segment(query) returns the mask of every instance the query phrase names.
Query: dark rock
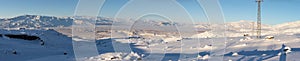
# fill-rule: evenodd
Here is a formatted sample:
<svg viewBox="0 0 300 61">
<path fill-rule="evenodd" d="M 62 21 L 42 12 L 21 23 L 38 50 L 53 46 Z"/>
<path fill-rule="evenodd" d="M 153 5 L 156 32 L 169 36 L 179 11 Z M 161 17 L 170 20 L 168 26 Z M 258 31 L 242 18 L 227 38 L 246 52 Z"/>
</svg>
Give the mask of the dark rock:
<svg viewBox="0 0 300 61">
<path fill-rule="evenodd" d="M 22 35 L 24 34 L 20 35 L 8 34 L 4 35 L 10 38 L 13 38 L 27 40 L 40 40 L 40 38 L 36 36 Z"/>
</svg>

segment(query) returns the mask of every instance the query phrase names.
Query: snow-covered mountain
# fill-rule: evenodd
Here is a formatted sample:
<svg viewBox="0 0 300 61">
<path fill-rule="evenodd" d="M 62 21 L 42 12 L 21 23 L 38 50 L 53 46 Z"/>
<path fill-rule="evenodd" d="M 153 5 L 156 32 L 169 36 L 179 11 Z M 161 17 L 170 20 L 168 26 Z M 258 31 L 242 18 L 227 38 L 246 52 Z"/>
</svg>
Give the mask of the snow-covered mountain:
<svg viewBox="0 0 300 61">
<path fill-rule="evenodd" d="M 246 30 L 256 28 L 257 24 L 256 26 L 256 22 L 249 21 L 245 20 L 239 20 L 241 21 L 231 22 L 227 22 L 223 24 L 219 24 L 205 23 L 198 23 L 194 26 L 197 28 L 207 28 L 205 29 L 216 28 L 222 26 L 226 27 L 228 31 L 229 30 L 244 30 L 248 29 Z M 267 29 L 272 28 L 272 26 L 264 24 L 262 24 L 262 29 Z"/>
<path fill-rule="evenodd" d="M 64 26 L 68 26 L 72 25 L 73 21 L 74 20 L 70 17 L 61 17 L 47 16 L 31 15 L 21 15 L 23 16 L 19 16 L 11 18 L 2 19 L 0 23 L 2 24 L 6 24 L 1 26 L 3 27 L 7 27 L 14 28 L 19 27 L 30 28 L 45 27 L 53 27 Z"/>
<path fill-rule="evenodd" d="M 299 21 L 291 22 L 284 23 L 275 25 L 276 28 L 286 29 L 289 28 L 295 28 L 300 27 L 299 23 L 300 25 L 300 19 Z"/>
<path fill-rule="evenodd" d="M 85 21 L 92 21 L 91 24 L 93 24 L 93 23 L 98 26 L 102 26 L 105 25 L 104 27 L 110 26 L 113 25 L 118 28 L 124 28 L 124 26 L 133 27 L 133 29 L 137 29 L 139 28 L 144 29 L 148 29 L 152 30 L 157 29 L 168 29 L 173 31 L 177 31 L 176 28 L 177 27 L 185 26 L 188 27 L 194 26 L 199 31 L 197 32 L 202 32 L 212 30 L 210 29 L 226 28 L 227 32 L 230 33 L 236 33 L 237 35 L 244 34 L 253 34 L 256 30 L 256 22 L 255 22 L 244 20 L 239 21 L 235 22 L 228 22 L 224 24 L 218 24 L 198 23 L 194 24 L 196 25 L 187 24 L 183 24 L 174 22 L 170 22 L 154 20 L 136 20 L 138 21 L 123 19 L 117 19 L 102 17 L 94 17 L 84 16 L 64 17 L 47 16 L 33 15 L 21 15 L 23 16 L 19 16 L 11 18 L 0 19 L 0 27 L 3 28 L 19 28 L 21 27 L 26 28 L 30 28 L 49 27 L 68 27 L 72 25 L 74 20 L 75 22 L 73 23 L 79 23 Z M 280 24 L 273 26 L 264 24 L 262 25 L 262 29 L 263 35 L 265 35 L 277 33 L 279 33 L 275 31 L 280 31 L 286 33 L 292 33 L 299 32 L 300 30 L 300 25 L 300 21 L 295 21 L 297 22 L 292 22 Z M 93 20 L 97 20 L 94 23 Z M 143 28 L 146 27 L 148 28 Z"/>
<path fill-rule="evenodd" d="M 72 25 L 74 20 L 78 22 L 83 21 L 87 21 L 87 20 L 91 21 L 96 20 L 96 22 L 91 22 L 94 23 L 97 25 L 112 25 L 112 23 L 116 20 L 110 19 L 112 18 L 96 17 L 80 16 L 64 17 L 47 16 L 33 15 L 22 15 L 20 16 L 19 16 L 11 18 L 0 19 L 0 27 L 3 28 L 21 28 L 19 27 L 26 28 L 31 28 L 48 27 L 68 27 Z"/>
<path fill-rule="evenodd" d="M 291 22 L 280 24 L 278 24 L 274 26 L 276 29 L 277 30 L 282 31 L 282 33 L 296 33 L 300 32 L 300 24 L 299 26 L 300 22 L 300 21 L 294 21 L 296 22 Z"/>
</svg>

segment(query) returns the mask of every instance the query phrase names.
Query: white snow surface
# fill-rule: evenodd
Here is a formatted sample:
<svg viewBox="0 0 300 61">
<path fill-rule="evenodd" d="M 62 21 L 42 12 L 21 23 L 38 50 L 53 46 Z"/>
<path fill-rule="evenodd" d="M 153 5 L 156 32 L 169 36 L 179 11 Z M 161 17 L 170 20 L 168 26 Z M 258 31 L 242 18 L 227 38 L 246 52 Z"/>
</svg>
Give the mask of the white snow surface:
<svg viewBox="0 0 300 61">
<path fill-rule="evenodd" d="M 215 58 L 210 54 L 219 53 L 218 56 L 224 56 L 223 60 L 226 61 L 257 61 L 257 60 L 274 61 L 284 60 L 289 61 L 295 61 L 300 60 L 299 56 L 300 54 L 300 45 L 299 47 L 300 39 L 300 21 L 285 23 L 272 26 L 273 25 L 262 25 L 262 39 L 257 39 L 253 30 L 253 26 L 254 22 L 244 20 L 236 22 L 229 22 L 224 25 L 220 24 L 210 24 L 200 23 L 193 26 L 198 29 L 202 29 L 203 32 L 191 33 L 192 35 L 187 36 L 185 35 L 169 35 L 172 34 L 177 34 L 172 31 L 170 33 L 166 32 L 165 35 L 167 36 L 158 36 L 150 33 L 146 33 L 136 34 L 142 38 L 130 38 L 132 35 L 130 30 L 126 30 L 124 26 L 125 24 L 127 26 L 130 21 L 119 21 L 107 18 L 103 19 L 99 19 L 102 25 L 104 21 L 106 25 L 112 21 L 116 21 L 115 26 L 120 27 L 110 31 L 106 33 L 98 33 L 101 34 L 114 34 L 110 37 L 97 38 L 96 42 L 99 53 L 99 55 L 85 58 L 86 61 L 94 61 L 117 60 L 125 60 L 132 61 L 141 59 L 143 60 L 152 55 L 156 57 L 163 56 L 162 59 L 152 58 L 152 60 L 157 60 L 155 59 L 166 61 L 172 60 L 173 61 L 181 60 L 182 61 L 203 61 Z M 55 29 L 59 26 L 62 26 L 62 24 L 54 24 L 58 22 L 50 22 L 53 21 L 61 21 L 55 19 L 71 19 L 69 18 L 64 18 L 24 15 L 26 16 L 22 16 L 10 19 L 13 22 L 8 22 L 8 18 L 7 20 L 1 19 L 1 27 L 4 29 L 0 29 L 0 61 L 73 61 L 75 60 L 73 51 L 72 42 L 85 42 L 83 41 L 72 41 L 71 35 L 69 30 L 59 29 Z M 45 42 L 45 45 L 41 46 L 40 41 L 36 40 L 27 40 L 12 38 L 5 36 L 5 34 L 27 35 L 36 36 Z M 113 44 L 128 45 L 132 52 L 114 52 Z M 211 30 L 217 27 L 222 27 L 226 25 L 226 34 L 216 34 Z M 161 27 L 166 28 L 174 28 L 173 25 L 180 24 L 178 27 L 183 27 L 188 25 L 186 24 L 175 23 L 177 24 L 168 25 L 164 26 L 162 25 L 151 28 L 144 27 L 148 30 Z M 49 28 L 53 28 L 55 30 L 49 29 L 39 29 L 35 27 L 43 25 L 42 26 L 49 26 Z M 273 36 L 275 39 L 263 39 L 267 36 Z M 18 28 L 23 28 L 23 24 L 27 26 L 25 30 L 18 30 Z M 8 30 L 6 24 L 14 25 L 10 28 Z M 156 24 L 162 22 L 151 22 L 150 25 Z M 39 20 L 47 19 L 50 18 L 53 20 L 45 20 L 39 22 Z M 82 19 L 91 19 L 84 17 L 79 17 Z M 74 38 L 74 40 L 83 40 L 78 38 Z M 17 52 L 17 54 L 13 54 L 13 50 Z M 184 29 L 184 31 L 190 30 L 192 29 Z M 34 23 L 34 25 L 29 25 L 30 23 Z M 245 34 L 249 34 L 249 36 L 244 36 Z M 63 21 L 68 23 L 69 20 Z M 147 22 L 143 22 L 143 24 L 147 24 Z M 64 28 L 72 28 L 67 26 Z M 225 36 L 223 37 L 215 37 L 217 36 Z M 63 55 L 66 51 L 67 55 Z M 108 26 L 101 26 L 104 27 L 110 27 Z M 124 48 L 128 48 L 125 45 Z M 225 44 L 224 46 L 221 44 Z M 288 49 L 285 51 L 283 50 Z"/>
</svg>

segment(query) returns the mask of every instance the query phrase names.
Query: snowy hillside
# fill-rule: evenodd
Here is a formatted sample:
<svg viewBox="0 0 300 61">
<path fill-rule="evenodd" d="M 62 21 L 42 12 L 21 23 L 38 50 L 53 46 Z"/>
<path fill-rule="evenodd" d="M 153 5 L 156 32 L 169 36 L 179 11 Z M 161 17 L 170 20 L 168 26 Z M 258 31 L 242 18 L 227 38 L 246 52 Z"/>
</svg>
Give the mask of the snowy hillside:
<svg viewBox="0 0 300 61">
<path fill-rule="evenodd" d="M 297 22 L 290 22 L 276 25 L 275 26 L 277 30 L 282 31 L 282 33 L 296 33 L 300 32 L 300 24 L 299 26 L 300 22 L 300 21 L 295 21 Z"/>
<path fill-rule="evenodd" d="M 240 21 L 234 22 L 230 22 L 226 23 L 226 29 L 228 31 L 226 31 L 228 36 L 226 37 L 240 37 L 244 35 L 244 34 L 255 35 L 256 35 L 256 26 L 257 28 L 256 22 L 246 21 L 247 20 L 242 20 Z M 271 35 L 288 34 L 293 35 L 291 34 L 296 34 L 300 32 L 300 21 L 294 21 L 296 22 L 282 23 L 284 24 L 270 25 L 262 24 L 262 35 L 266 35 L 264 36 Z M 209 32 L 199 33 L 198 35 L 208 35 L 206 36 L 201 36 L 201 38 L 204 37 L 213 37 L 213 33 L 208 31 L 212 28 L 216 28 L 220 26 L 225 26 L 225 25 L 219 24 L 198 24 L 194 27 L 201 29 L 204 29 Z M 196 35 L 194 36 L 195 38 L 196 36 Z"/>
<path fill-rule="evenodd" d="M 0 32 L 1 35 L 0 40 L 0 60 L 3 61 L 49 61 L 47 60 L 51 59 L 50 61 L 54 60 L 63 61 L 73 61 L 74 59 L 72 44 L 72 39 L 64 35 L 53 30 L 23 30 L 25 31 L 17 30 L 9 30 L 11 31 L 1 29 Z M 10 35 L 15 35 L 13 36 L 8 36 Z M 67 55 L 66 55 L 63 53 L 67 53 Z M 35 37 L 36 39 L 32 38 Z"/>
</svg>

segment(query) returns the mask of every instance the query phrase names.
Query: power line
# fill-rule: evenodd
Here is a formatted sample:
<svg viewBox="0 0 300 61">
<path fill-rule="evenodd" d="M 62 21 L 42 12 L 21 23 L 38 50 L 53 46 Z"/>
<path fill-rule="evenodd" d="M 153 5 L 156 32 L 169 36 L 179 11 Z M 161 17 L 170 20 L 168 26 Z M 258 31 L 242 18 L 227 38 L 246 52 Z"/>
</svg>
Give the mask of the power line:
<svg viewBox="0 0 300 61">
<path fill-rule="evenodd" d="M 258 3 L 258 7 L 257 18 L 257 38 L 261 38 L 261 4 L 262 0 L 257 0 L 256 2 Z"/>
</svg>

